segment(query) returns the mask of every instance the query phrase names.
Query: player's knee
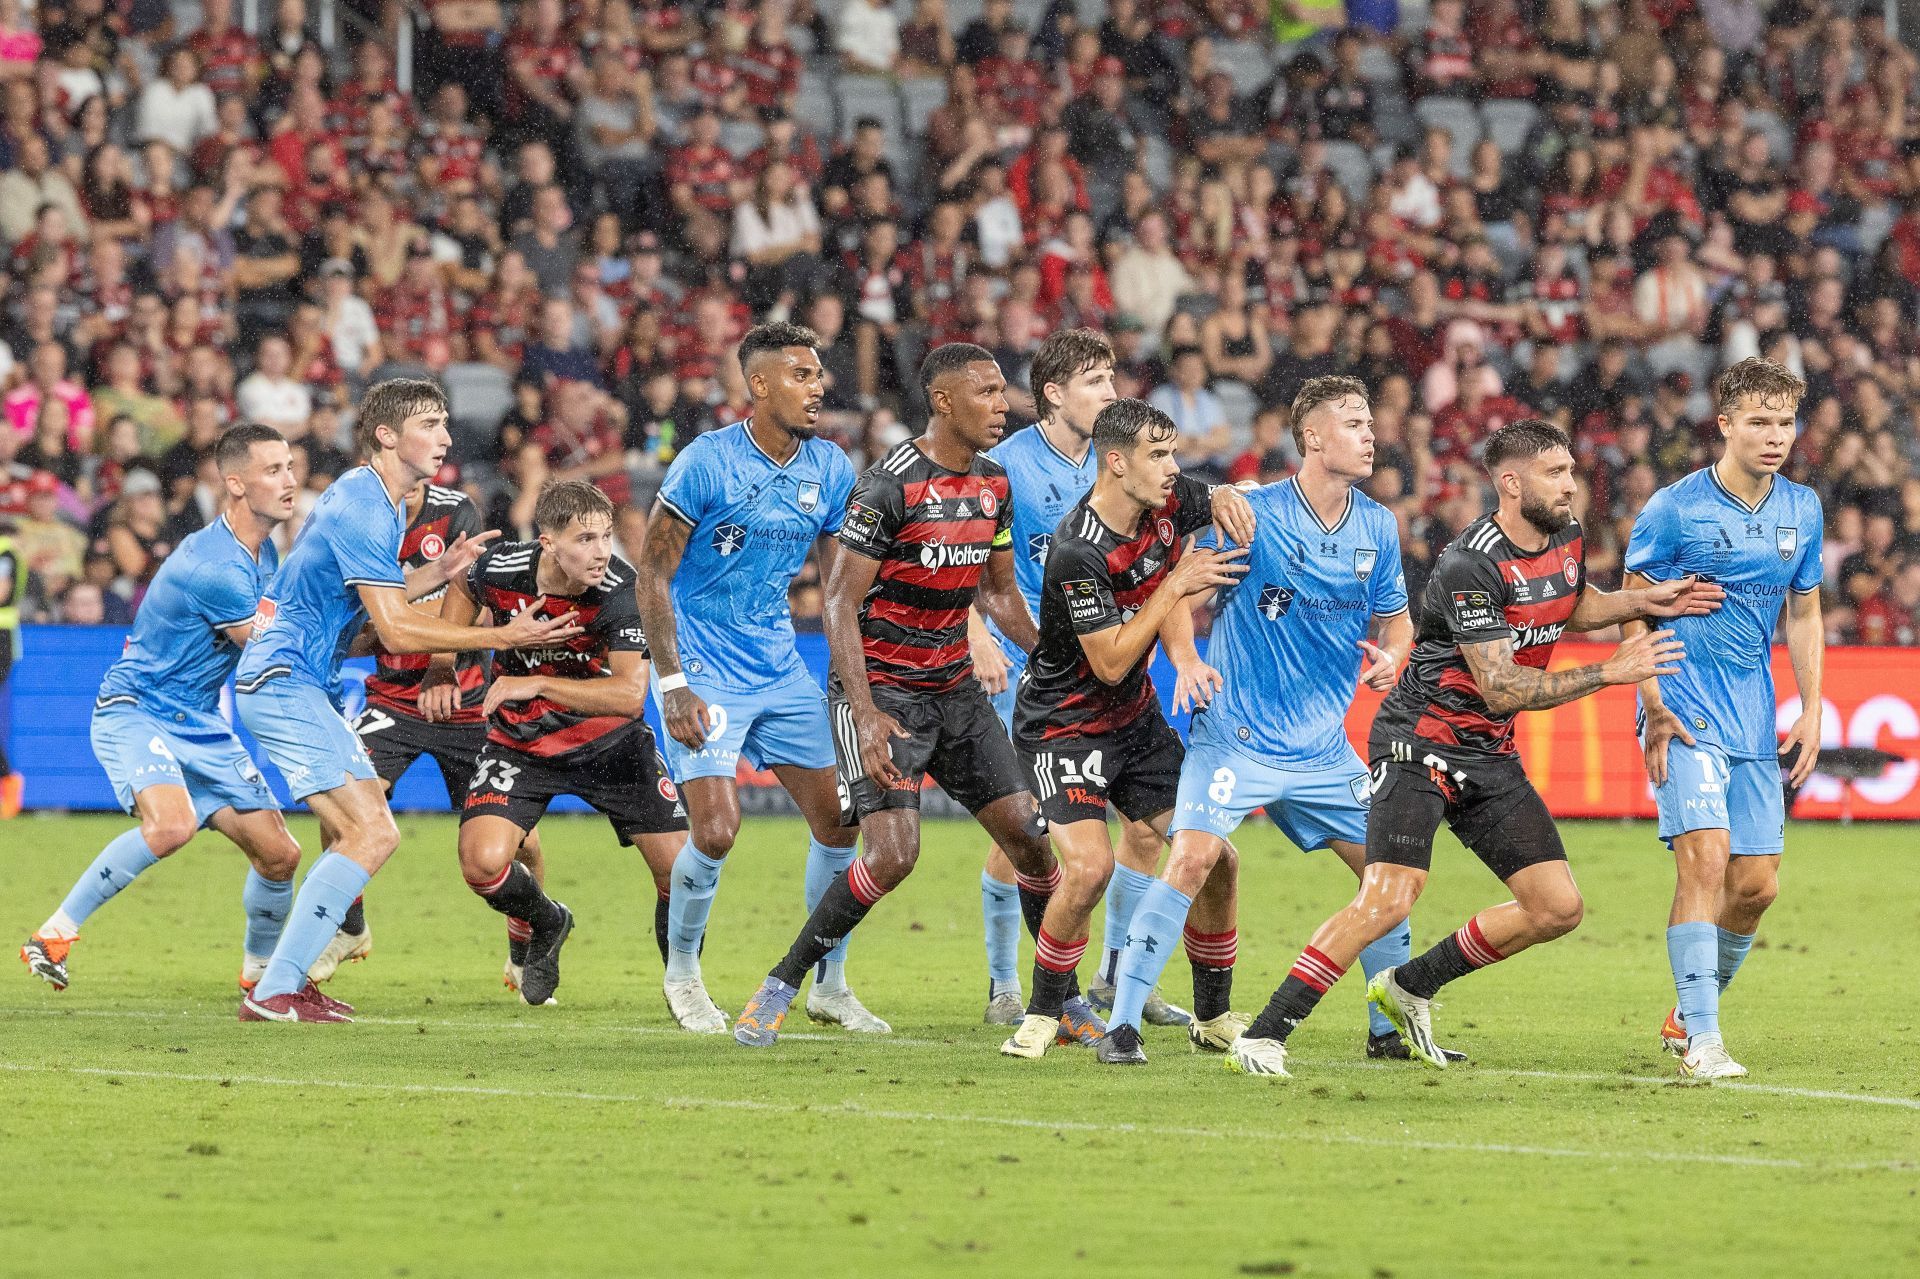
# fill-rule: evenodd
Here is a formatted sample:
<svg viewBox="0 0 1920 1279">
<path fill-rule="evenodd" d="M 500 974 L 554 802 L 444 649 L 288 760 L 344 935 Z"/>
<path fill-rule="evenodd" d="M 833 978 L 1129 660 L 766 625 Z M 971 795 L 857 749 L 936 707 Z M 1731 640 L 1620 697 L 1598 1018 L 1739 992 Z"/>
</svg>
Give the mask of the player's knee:
<svg viewBox="0 0 1920 1279">
<path fill-rule="evenodd" d="M 253 851 L 253 864 L 262 877 L 272 882 L 283 882 L 292 878 L 296 871 L 301 857 L 300 843 L 287 831 L 283 830 Z"/>
<path fill-rule="evenodd" d="M 1584 918 L 1584 902 L 1578 892 L 1554 897 L 1529 909 L 1529 916 L 1537 931 L 1546 939 L 1562 937 L 1575 930 Z"/>
<path fill-rule="evenodd" d="M 1067 894 L 1070 901 L 1091 907 L 1103 894 L 1112 875 L 1113 861 L 1111 855 L 1079 858 L 1063 865 L 1061 891 Z"/>
<path fill-rule="evenodd" d="M 491 883 L 499 877 L 513 859 L 511 852 L 482 841 L 462 841 L 458 851 L 459 864 L 463 878 L 471 886 Z"/>
<path fill-rule="evenodd" d="M 193 837 L 197 829 L 190 815 L 168 815 L 143 820 L 141 824 L 141 834 L 150 852 L 157 858 L 166 858 L 186 845 Z"/>
<path fill-rule="evenodd" d="M 370 869 L 376 869 L 397 850 L 400 838 L 398 829 L 390 813 L 383 809 L 379 814 L 354 823 L 340 837 L 336 848 Z"/>
<path fill-rule="evenodd" d="M 732 849 L 739 833 L 739 821 L 737 816 L 707 815 L 693 821 L 691 835 L 695 848 L 706 857 L 717 860 L 726 857 Z"/>
<path fill-rule="evenodd" d="M 1769 876 L 1763 880 L 1741 881 L 1729 885 L 1726 891 L 1726 904 L 1730 909 L 1743 915 L 1752 916 L 1762 913 L 1772 905 L 1778 895 L 1778 883 L 1776 878 Z"/>
<path fill-rule="evenodd" d="M 914 848 L 894 848 L 882 847 L 869 849 L 864 859 L 867 870 L 878 884 L 889 891 L 904 881 L 913 869 L 917 861 L 918 850 Z"/>
</svg>

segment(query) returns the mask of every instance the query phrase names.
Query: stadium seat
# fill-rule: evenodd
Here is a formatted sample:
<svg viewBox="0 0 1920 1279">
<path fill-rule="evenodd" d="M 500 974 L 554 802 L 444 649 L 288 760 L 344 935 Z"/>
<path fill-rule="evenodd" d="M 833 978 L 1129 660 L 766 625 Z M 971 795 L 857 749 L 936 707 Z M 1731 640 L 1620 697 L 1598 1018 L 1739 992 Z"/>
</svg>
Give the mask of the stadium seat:
<svg viewBox="0 0 1920 1279">
<path fill-rule="evenodd" d="M 1332 141 L 1325 144 L 1326 165 L 1335 175 L 1347 193 L 1356 204 L 1363 204 L 1375 178 L 1374 166 L 1366 151 L 1355 142 Z"/>
<path fill-rule="evenodd" d="M 1163 137 L 1144 135 L 1140 139 L 1139 157 L 1143 171 L 1156 189 L 1163 190 L 1171 183 L 1173 164 L 1170 145 Z"/>
<path fill-rule="evenodd" d="M 924 135 L 930 115 L 947 101 L 947 89 L 944 80 L 927 78 L 902 81 L 900 88 L 907 129 L 912 136 L 917 137 Z"/>
<path fill-rule="evenodd" d="M 1774 164 L 1785 167 L 1791 165 L 1794 152 L 1794 137 L 1792 129 L 1775 113 L 1771 111 L 1748 108 L 1745 114 L 1745 123 L 1748 128 L 1761 132 L 1768 140 L 1770 158 Z"/>
<path fill-rule="evenodd" d="M 1467 171 L 1472 149 L 1482 134 L 1480 115 L 1471 102 L 1455 97 L 1435 96 L 1421 99 L 1414 107 L 1414 115 L 1425 127 L 1445 129 L 1453 139 L 1453 166 L 1456 173 L 1463 176 Z"/>
<path fill-rule="evenodd" d="M 473 362 L 449 364 L 440 379 L 448 397 L 449 414 L 456 438 L 456 450 L 463 436 L 490 442 L 501 421 L 514 406 L 513 384 L 506 372 L 491 364 Z"/>
<path fill-rule="evenodd" d="M 1359 72 L 1364 79 L 1376 85 L 1398 85 L 1401 79 L 1401 67 L 1388 47 L 1379 43 L 1370 43 L 1362 49 L 1359 61 Z"/>
<path fill-rule="evenodd" d="M 800 126 L 824 139 L 833 135 L 836 125 L 835 115 L 836 107 L 830 83 L 826 77 L 809 73 L 802 76 L 794 105 L 794 114 Z"/>
<path fill-rule="evenodd" d="M 1481 114 L 1485 123 L 1487 136 L 1491 137 L 1503 155 L 1511 155 L 1519 151 L 1539 117 L 1538 109 L 1530 102 L 1514 100 L 1491 100 L 1481 104 Z"/>
<path fill-rule="evenodd" d="M 1273 73 L 1273 57 L 1264 45 L 1250 40 L 1217 40 L 1214 45 L 1214 59 L 1218 68 L 1228 73 L 1233 79 L 1235 93 L 1241 95 L 1253 93 L 1269 80 Z"/>
<path fill-rule="evenodd" d="M 1246 384 L 1235 379 L 1221 378 L 1214 381 L 1211 389 L 1220 401 L 1227 420 L 1238 431 L 1250 431 L 1253 420 L 1260 408 L 1258 397 Z"/>
<path fill-rule="evenodd" d="M 760 145 L 762 132 L 758 124 L 739 121 L 728 121 L 722 124 L 720 141 L 723 148 L 736 159 L 744 158 Z"/>
</svg>

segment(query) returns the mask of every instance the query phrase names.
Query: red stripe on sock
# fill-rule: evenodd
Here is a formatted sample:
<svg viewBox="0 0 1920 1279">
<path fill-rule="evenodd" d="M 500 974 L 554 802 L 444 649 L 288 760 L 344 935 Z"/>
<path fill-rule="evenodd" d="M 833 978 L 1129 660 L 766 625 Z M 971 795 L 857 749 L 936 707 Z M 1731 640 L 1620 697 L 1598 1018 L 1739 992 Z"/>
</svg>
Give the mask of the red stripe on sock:
<svg viewBox="0 0 1920 1279">
<path fill-rule="evenodd" d="M 1075 969 L 1086 951 L 1089 939 L 1084 936 L 1076 940 L 1066 941 L 1053 937 L 1042 926 L 1036 941 L 1036 963 L 1041 967 L 1054 972 L 1069 972 Z"/>
<path fill-rule="evenodd" d="M 1056 864 L 1046 876 L 1036 878 L 1023 874 L 1015 873 L 1018 887 L 1037 894 L 1050 896 L 1060 885 L 1062 876 L 1059 868 Z"/>
<path fill-rule="evenodd" d="M 1455 933 L 1455 938 L 1467 960 L 1476 968 L 1484 967 L 1497 962 L 1505 957 L 1488 942 L 1474 917 Z"/>
<path fill-rule="evenodd" d="M 351 905 L 356 906 L 363 904 L 363 896 L 357 896 L 351 904 Z"/>
<path fill-rule="evenodd" d="M 510 863 L 497 876 L 490 880 L 478 882 L 471 880 L 467 881 L 469 887 L 478 894 L 484 896 L 489 896 L 498 891 L 505 883 L 511 874 L 514 863 Z"/>
<path fill-rule="evenodd" d="M 532 928 L 530 922 L 523 919 L 509 916 L 507 923 L 507 930 L 510 940 L 522 942 L 529 941 L 532 935 Z"/>
<path fill-rule="evenodd" d="M 1338 966 L 1315 948 L 1307 946 L 1290 971 L 1290 975 L 1324 994 L 1335 984 L 1346 970 Z"/>
<path fill-rule="evenodd" d="M 1235 963 L 1237 956 L 1237 928 L 1214 934 L 1202 933 L 1189 927 L 1184 930 L 1183 940 L 1190 962 L 1210 967 L 1230 967 Z"/>
<path fill-rule="evenodd" d="M 658 900 L 665 901 L 670 900 L 670 887 L 657 887 L 656 890 Z"/>
<path fill-rule="evenodd" d="M 856 860 L 851 865 L 848 872 L 848 885 L 856 900 L 869 907 L 875 904 L 888 891 L 874 880 L 862 861 Z"/>
</svg>

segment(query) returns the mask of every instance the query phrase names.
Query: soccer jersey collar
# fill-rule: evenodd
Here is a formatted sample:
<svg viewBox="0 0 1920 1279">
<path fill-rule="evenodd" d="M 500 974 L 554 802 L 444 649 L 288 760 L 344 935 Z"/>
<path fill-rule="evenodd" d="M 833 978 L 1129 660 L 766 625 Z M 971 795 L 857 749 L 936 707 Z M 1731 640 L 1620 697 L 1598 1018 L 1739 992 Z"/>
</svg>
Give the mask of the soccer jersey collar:
<svg viewBox="0 0 1920 1279">
<path fill-rule="evenodd" d="M 1067 466 L 1076 469 L 1084 465 L 1091 454 L 1091 441 L 1087 441 L 1086 454 L 1077 461 L 1070 457 L 1055 444 L 1042 425 L 1036 422 L 1033 429 L 1047 448 Z"/>
<path fill-rule="evenodd" d="M 753 448 L 778 469 L 785 469 L 798 459 L 803 449 L 805 441 L 797 440 L 792 456 L 784 463 L 778 461 L 761 446 L 752 429 L 753 420 L 750 416 L 738 425 Z"/>
<path fill-rule="evenodd" d="M 1338 533 L 1350 517 L 1355 505 L 1352 486 L 1348 486 L 1346 503 L 1339 518 L 1330 526 L 1323 522 L 1312 504 L 1301 490 L 1296 477 L 1288 477 L 1285 483 L 1294 494 L 1299 503 L 1316 525 L 1326 534 Z"/>
<path fill-rule="evenodd" d="M 1726 498 L 1750 514 L 1757 513 L 1764 508 L 1777 487 L 1777 476 L 1768 476 L 1768 487 L 1758 503 L 1750 505 L 1729 489 L 1719 475 L 1716 463 L 1706 468 L 1713 484 Z"/>
</svg>

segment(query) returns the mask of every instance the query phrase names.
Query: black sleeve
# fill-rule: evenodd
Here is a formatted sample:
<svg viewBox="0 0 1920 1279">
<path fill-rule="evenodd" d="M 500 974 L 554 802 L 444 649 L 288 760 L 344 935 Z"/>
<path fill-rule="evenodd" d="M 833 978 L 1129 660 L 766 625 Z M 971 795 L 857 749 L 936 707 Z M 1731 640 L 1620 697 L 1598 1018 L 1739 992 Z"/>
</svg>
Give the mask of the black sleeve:
<svg viewBox="0 0 1920 1279">
<path fill-rule="evenodd" d="M 1183 538 L 1213 524 L 1211 505 L 1213 493 L 1218 486 L 1182 473 L 1175 481 L 1174 495 L 1178 508 L 1176 514 L 1176 538 Z"/>
<path fill-rule="evenodd" d="M 466 574 L 465 587 L 468 595 L 483 609 L 487 607 L 485 591 L 485 581 L 503 541 L 497 540 L 488 546 L 470 566 Z"/>
<path fill-rule="evenodd" d="M 608 652 L 637 652 L 645 659 L 650 660 L 650 652 L 638 610 L 634 573 L 621 564 L 617 569 L 610 569 L 610 578 L 617 576 L 617 583 L 610 580 L 608 595 L 588 629 L 605 642 Z"/>
<path fill-rule="evenodd" d="M 461 502 L 457 505 L 449 519 L 449 541 L 456 540 L 463 535 L 473 538 L 486 531 L 486 526 L 478 507 L 471 499 L 463 498 Z"/>
<path fill-rule="evenodd" d="M 850 495 L 845 520 L 836 536 L 841 545 L 853 552 L 869 559 L 886 559 L 892 551 L 896 537 L 906 522 L 904 490 L 897 477 L 876 467 L 860 474 Z"/>
<path fill-rule="evenodd" d="M 1054 544 L 1049 552 L 1045 568 L 1043 590 L 1045 594 L 1059 593 L 1064 599 L 1070 624 L 1075 635 L 1093 634 L 1120 625 L 1124 619 L 1112 593 L 1111 578 L 1104 553 L 1092 543 L 1076 538 Z"/>
<path fill-rule="evenodd" d="M 1456 547 L 1443 554 L 1436 567 L 1430 589 L 1441 592 L 1440 601 L 1452 642 L 1459 644 L 1481 643 L 1510 638 L 1511 631 L 1504 612 L 1506 590 L 1495 563 L 1484 554 Z"/>
</svg>

